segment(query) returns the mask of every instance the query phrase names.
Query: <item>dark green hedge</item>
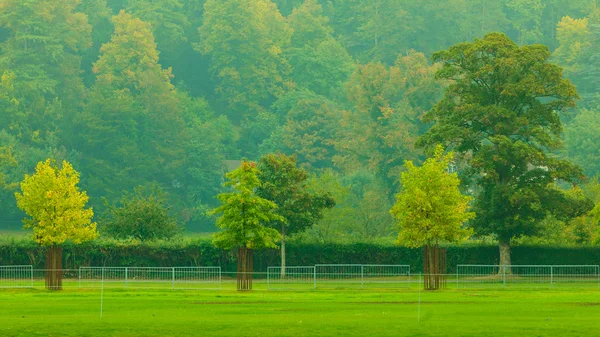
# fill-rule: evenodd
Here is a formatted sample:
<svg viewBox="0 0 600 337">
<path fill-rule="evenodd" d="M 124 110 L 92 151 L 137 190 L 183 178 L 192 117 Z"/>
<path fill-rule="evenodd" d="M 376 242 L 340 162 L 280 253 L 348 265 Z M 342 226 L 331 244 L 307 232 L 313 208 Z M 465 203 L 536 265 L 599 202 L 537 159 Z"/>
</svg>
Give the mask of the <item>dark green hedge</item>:
<svg viewBox="0 0 600 337">
<path fill-rule="evenodd" d="M 220 266 L 226 271 L 235 271 L 235 254 L 231 251 L 225 251 L 215 248 L 208 239 L 177 242 L 149 243 L 128 243 L 101 240 L 80 245 L 68 244 L 64 246 L 64 268 L 76 268 L 84 266 Z M 362 264 L 410 264 L 414 272 L 422 271 L 422 250 L 388 245 L 366 244 L 333 244 L 325 245 L 288 243 L 287 264 L 293 266 L 333 263 Z M 600 248 L 580 247 L 571 248 L 559 247 L 519 246 L 512 248 L 513 264 L 600 264 Z M 32 264 L 38 268 L 43 268 L 44 254 L 45 250 L 29 240 L 0 241 L 0 265 Z M 448 251 L 448 272 L 452 273 L 456 264 L 498 264 L 498 248 L 494 246 L 449 246 Z M 254 265 L 256 271 L 265 271 L 267 266 L 276 266 L 279 262 L 279 250 L 264 250 L 255 252 Z"/>
</svg>

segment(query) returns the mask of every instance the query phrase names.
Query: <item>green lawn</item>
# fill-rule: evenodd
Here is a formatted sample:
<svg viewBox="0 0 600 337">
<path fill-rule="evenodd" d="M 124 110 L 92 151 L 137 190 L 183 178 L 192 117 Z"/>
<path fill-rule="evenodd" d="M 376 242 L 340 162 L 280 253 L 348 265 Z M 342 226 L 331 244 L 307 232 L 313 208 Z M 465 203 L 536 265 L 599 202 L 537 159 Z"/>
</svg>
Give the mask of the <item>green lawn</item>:
<svg viewBox="0 0 600 337">
<path fill-rule="evenodd" d="M 0 289 L 0 336 L 277 336 L 534 336 L 595 336 L 600 328 L 600 290 L 582 289 L 577 291 L 532 289 L 510 290 L 471 289 L 467 290 L 446 290 L 438 292 L 421 292 L 420 322 L 417 321 L 419 292 L 415 290 L 378 291 L 350 290 L 332 290 L 277 292 L 260 290 L 247 293 L 228 291 L 132 290 L 104 290 L 103 317 L 100 317 L 100 290 L 67 290 L 60 292 L 49 292 L 42 290 L 12 290 Z"/>
</svg>

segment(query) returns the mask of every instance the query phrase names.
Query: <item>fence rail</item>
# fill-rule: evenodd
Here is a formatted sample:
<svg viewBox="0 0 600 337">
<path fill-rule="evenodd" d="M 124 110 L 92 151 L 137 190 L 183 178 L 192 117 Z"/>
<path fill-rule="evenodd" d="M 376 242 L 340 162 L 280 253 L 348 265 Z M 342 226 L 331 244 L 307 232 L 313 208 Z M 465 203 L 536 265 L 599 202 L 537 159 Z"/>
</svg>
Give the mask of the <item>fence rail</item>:
<svg viewBox="0 0 600 337">
<path fill-rule="evenodd" d="M 80 288 L 109 287 L 139 288 L 150 287 L 170 287 L 174 289 L 221 289 L 222 285 L 222 275 L 220 267 L 80 267 L 78 274 L 78 284 Z"/>
<path fill-rule="evenodd" d="M 597 265 L 457 265 L 456 274 L 456 288 L 462 287 L 491 285 L 512 286 L 516 285 L 537 286 L 544 286 L 583 285 L 587 284 L 596 285 L 600 288 L 600 267 Z"/>
<path fill-rule="evenodd" d="M 0 288 L 28 288 L 33 287 L 33 265 L 14 265 L 12 266 L 0 266 Z"/>
<path fill-rule="evenodd" d="M 222 272 L 220 267 L 82 267 L 78 269 L 62 269 L 58 270 L 34 269 L 30 264 L 22 266 L 0 266 L 0 288 L 44 288 L 46 275 L 50 272 L 60 272 L 63 279 L 62 288 L 83 288 L 176 289 L 235 289 L 238 272 Z M 255 289 L 284 290 L 303 290 L 345 288 L 369 288 L 373 289 L 422 287 L 422 274 L 411 274 L 409 265 L 320 264 L 313 266 L 288 266 L 282 271 L 281 267 L 268 267 L 267 272 L 253 272 L 252 276 Z M 511 287 L 535 287 L 539 288 L 560 287 L 572 288 L 593 287 L 600 289 L 600 266 L 596 265 L 458 265 L 455 274 L 440 274 L 446 281 L 447 287 L 456 289 L 482 287 L 498 288 Z"/>
</svg>

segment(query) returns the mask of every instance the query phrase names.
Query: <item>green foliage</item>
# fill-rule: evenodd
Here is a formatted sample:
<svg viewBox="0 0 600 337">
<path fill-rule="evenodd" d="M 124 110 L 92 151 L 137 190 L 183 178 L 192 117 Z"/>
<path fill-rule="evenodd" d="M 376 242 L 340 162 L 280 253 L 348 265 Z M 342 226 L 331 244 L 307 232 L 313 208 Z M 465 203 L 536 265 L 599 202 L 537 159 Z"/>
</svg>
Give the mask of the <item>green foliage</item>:
<svg viewBox="0 0 600 337">
<path fill-rule="evenodd" d="M 293 30 L 289 51 L 287 52 L 292 71 L 291 78 L 299 88 L 305 88 L 319 95 L 334 97 L 340 92 L 343 85 L 348 79 L 354 68 L 354 61 L 342 44 L 333 37 L 333 30 L 329 25 L 329 19 L 323 13 L 321 5 L 315 0 L 306 0 L 303 4 L 293 10 L 288 19 L 290 26 Z"/>
<path fill-rule="evenodd" d="M 161 68 L 153 36 L 149 25 L 123 11 L 113 18 L 115 31 L 110 42 L 102 46 L 99 59 L 94 65 L 94 71 L 97 77 L 80 122 L 85 131 L 82 135 L 80 150 L 92 154 L 81 158 L 91 176 L 86 183 L 95 194 L 115 200 L 122 190 L 131 190 L 136 186 L 155 181 L 165 185 L 172 185 L 182 167 L 185 160 L 184 145 L 187 139 L 186 126 L 175 88 L 170 82 L 171 71 Z"/>
<path fill-rule="evenodd" d="M 600 168 L 598 164 L 600 161 L 600 133 L 597 132 L 600 130 L 600 114 L 596 110 L 581 109 L 573 120 L 566 126 L 564 134 L 565 136 L 565 152 L 566 156 L 581 167 L 588 176 L 595 176 L 600 174 Z"/>
<path fill-rule="evenodd" d="M 133 193 L 124 195 L 118 205 L 108 205 L 108 208 L 102 220 L 101 232 L 118 239 L 133 239 L 143 241 L 162 239 L 169 239 L 175 236 L 180 230 L 175 219 L 170 215 L 165 193 L 153 185 L 150 190 L 146 192 L 141 186 L 134 188 Z"/>
<path fill-rule="evenodd" d="M 471 198 L 462 194 L 459 189 L 460 181 L 456 173 L 449 173 L 448 168 L 454 157 L 453 153 L 443 154 L 443 148 L 439 145 L 435 150 L 434 156 L 427 159 L 419 168 L 410 161 L 405 162 L 406 171 L 401 174 L 402 190 L 396 197 L 396 204 L 392 207 L 391 212 L 397 220 L 400 229 L 398 242 L 411 247 L 429 246 L 443 242 L 457 243 L 465 240 L 471 235 L 472 230 L 463 228 L 464 223 L 476 215 L 468 210 L 468 205 Z"/>
<path fill-rule="evenodd" d="M 263 142 L 261 149 L 262 154 L 278 152 L 297 155 L 299 163 L 308 167 L 317 168 L 325 168 L 334 166 L 332 160 L 336 152 L 335 147 L 339 125 L 339 121 L 344 117 L 338 105 L 325 97 L 317 95 L 309 91 L 303 90 L 301 91 L 292 91 L 283 96 L 273 104 L 272 108 L 276 115 L 286 119 L 282 127 L 271 133 L 270 138 Z"/>
<path fill-rule="evenodd" d="M 558 113 L 565 108 L 573 106 L 577 93 L 575 87 L 567 80 L 562 77 L 562 68 L 548 62 L 550 53 L 547 47 L 539 45 L 518 46 L 503 34 L 493 33 L 469 43 L 462 43 L 434 54 L 434 60 L 444 62 L 436 77 L 451 81 L 442 100 L 425 116 L 425 121 L 436 123 L 419 141 L 420 146 L 430 146 L 440 143 L 455 150 L 470 167 L 465 173 L 479 189 L 474 206 L 478 217 L 472 223 L 478 234 L 496 234 L 501 242 L 509 242 L 513 236 L 535 235 L 539 228 L 538 223 L 550 213 L 563 217 L 576 217 L 586 207 L 564 207 L 573 200 L 553 185 L 555 180 L 575 182 L 583 178 L 583 172 L 568 161 L 550 154 L 561 147 L 560 137 L 562 126 Z"/>
<path fill-rule="evenodd" d="M 346 86 L 347 96 L 353 107 L 350 111 L 346 111 L 342 119 L 336 148 L 338 152 L 334 160 L 337 165 L 351 170 L 363 167 L 374 171 L 389 184 L 395 184 L 404 160 L 416 160 L 419 155 L 414 146 L 415 139 L 424 127 L 419 118 L 422 113 L 430 108 L 441 93 L 441 84 L 434 81 L 434 75 L 437 65 L 431 66 L 423 54 L 412 51 L 406 56 L 400 55 L 392 68 L 379 63 L 370 63 L 358 67 Z"/>
<path fill-rule="evenodd" d="M 588 175 L 596 172 L 593 139 L 598 132 L 592 115 L 598 105 L 598 81 L 599 12 L 596 0 L 441 0 L 421 2 L 409 0 L 163 0 L 60 0 L 0 0 L 0 152 L 10 150 L 12 160 L 1 169 L 6 188 L 0 190 L 0 227 L 19 222 L 23 215 L 12 198 L 19 182 L 40 161 L 50 157 L 71 162 L 82 172 L 81 182 L 96 210 L 103 211 L 102 196 L 115 205 L 125 190 L 154 183 L 164 190 L 177 221 L 194 230 L 214 230 L 214 218 L 205 213 L 219 202 L 213 197 L 222 191 L 224 161 L 278 152 L 297 156 L 298 165 L 309 170 L 336 169 L 340 183 L 348 187 L 358 181 L 370 182 L 349 188 L 345 203 L 323 213 L 338 212 L 346 220 L 331 222 L 344 240 L 374 240 L 390 231 L 391 215 L 385 210 L 391 203 L 404 160 L 421 160 L 423 156 L 414 141 L 432 125 L 420 119 L 439 99 L 448 80 L 436 81 L 433 75 L 441 65 L 427 62 L 432 52 L 494 32 L 503 32 L 519 44 L 544 43 L 553 54 L 553 60 L 565 68 L 565 76 L 575 84 L 582 98 L 577 104 L 586 110 L 571 109 L 561 117 L 566 126 L 566 151 L 562 154 L 582 166 Z M 465 181 L 465 190 L 476 192 L 477 173 Z M 545 221 L 547 215 L 540 211 L 531 222 Z M 470 163 L 458 160 L 462 174 Z"/>
<path fill-rule="evenodd" d="M 283 56 L 283 51 L 289 43 L 292 31 L 273 3 L 268 0 L 239 0 L 229 1 L 207 0 L 204 5 L 203 25 L 198 29 L 200 36 L 200 42 L 197 46 L 198 51 L 211 57 L 211 73 L 217 84 L 215 91 L 225 106 L 231 109 L 230 114 L 235 120 L 254 116 L 264 108 L 261 102 L 270 100 L 284 91 L 285 75 L 290 72 L 288 62 Z"/>
<path fill-rule="evenodd" d="M 555 53 L 555 58 L 558 63 L 566 68 L 566 75 L 577 87 L 582 99 L 580 106 L 591 109 L 595 109 L 600 101 L 600 97 L 598 93 L 600 90 L 600 72 L 598 69 L 600 65 L 596 52 L 600 44 L 600 8 L 595 8 L 593 12 L 589 13 L 587 18 L 579 19 L 573 19 L 569 17 L 562 18 L 557 27 L 557 38 L 559 45 Z"/>
<path fill-rule="evenodd" d="M 246 247 L 251 249 L 272 248 L 277 248 L 276 242 L 280 240 L 281 236 L 277 230 L 265 226 L 271 222 L 276 221 L 287 221 L 276 213 L 277 205 L 273 202 L 258 196 L 256 191 L 261 183 L 258 177 L 260 173 L 254 162 L 242 161 L 242 166 L 226 175 L 228 181 L 224 184 L 231 187 L 234 191 L 219 194 L 218 198 L 222 205 L 213 210 L 210 214 L 222 214 L 217 220 L 217 225 L 222 231 L 214 235 L 214 242 L 216 246 L 225 249 L 236 247 Z"/>
<path fill-rule="evenodd" d="M 68 162 L 63 161 L 60 168 L 49 159 L 44 162 L 39 162 L 33 175 L 26 175 L 20 186 L 21 192 L 15 193 L 17 204 L 30 218 L 24 220 L 24 229 L 33 228 L 33 239 L 42 246 L 51 246 L 60 245 L 69 240 L 76 244 L 95 239 L 98 235 L 96 231 L 96 223 L 91 222 L 93 215 L 92 208 L 84 209 L 89 197 L 84 192 L 80 192 L 78 187 L 79 175 Z"/>
<path fill-rule="evenodd" d="M 81 266 L 96 266 L 100 265 L 121 266 L 161 267 L 182 266 L 221 266 L 224 272 L 236 271 L 236 262 L 235 255 L 214 245 L 210 239 L 177 237 L 168 241 L 159 240 L 146 242 L 134 241 L 121 241 L 103 238 L 77 245 L 67 242 L 63 245 L 63 254 L 66 258 L 64 268 L 77 269 Z M 289 265 L 312 265 L 320 263 L 335 263 L 410 264 L 413 271 L 422 270 L 422 250 L 395 245 L 391 243 L 307 243 L 290 241 L 287 245 L 287 257 Z M 600 248 L 595 247 L 517 245 L 512 248 L 513 260 L 514 264 L 533 264 L 538 265 L 561 264 L 581 264 L 594 265 L 600 258 Z M 29 238 L 20 238 L 0 236 L 0 265 L 32 265 L 36 268 L 43 268 L 46 247 L 41 247 Z M 464 244 L 459 246 L 446 246 L 448 253 L 448 273 L 454 273 L 456 264 L 497 264 L 499 260 L 497 247 L 490 245 L 472 245 Z M 268 267 L 278 264 L 279 250 L 261 250 L 254 253 L 254 270 L 265 272 Z"/>
<path fill-rule="evenodd" d="M 307 185 L 308 173 L 305 169 L 298 168 L 295 157 L 282 154 L 268 154 L 261 157 L 258 163 L 259 172 L 258 177 L 261 183 L 256 190 L 258 196 L 271 201 L 277 205 L 276 213 L 284 220 L 269 223 L 270 227 L 281 229 L 280 234 L 285 235 L 297 233 L 311 226 L 322 218 L 323 210 L 335 207 L 335 201 L 329 193 L 311 193 Z"/>
</svg>

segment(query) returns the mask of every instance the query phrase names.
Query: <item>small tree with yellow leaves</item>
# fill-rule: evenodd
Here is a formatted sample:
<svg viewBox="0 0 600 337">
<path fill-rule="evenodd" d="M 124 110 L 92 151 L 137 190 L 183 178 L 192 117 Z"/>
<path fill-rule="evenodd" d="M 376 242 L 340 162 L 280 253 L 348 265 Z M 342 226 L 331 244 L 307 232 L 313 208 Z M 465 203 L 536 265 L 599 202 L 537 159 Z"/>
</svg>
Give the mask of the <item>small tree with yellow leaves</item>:
<svg viewBox="0 0 600 337">
<path fill-rule="evenodd" d="M 89 199 L 85 192 L 80 192 L 77 185 L 79 181 L 79 173 L 66 161 L 62 161 L 62 167 L 58 167 L 54 162 L 49 159 L 44 162 L 38 162 L 33 175 L 26 175 L 20 185 L 21 191 L 16 193 L 17 204 L 30 218 L 24 220 L 24 228 L 33 228 L 33 238 L 38 244 L 48 247 L 46 254 L 46 289 L 62 290 L 62 244 L 69 239 L 76 244 L 95 239 L 98 235 L 96 228 L 96 223 L 91 222 L 94 211 L 90 208 L 84 208 Z"/>
<path fill-rule="evenodd" d="M 438 289 L 440 284 L 438 261 L 434 261 L 439 250 L 439 241 L 457 243 L 468 238 L 472 231 L 463 227 L 463 223 L 474 216 L 473 212 L 468 212 L 470 197 L 461 194 L 459 188 L 460 181 L 456 173 L 449 173 L 447 169 L 453 157 L 452 152 L 445 155 L 442 147 L 438 146 L 433 157 L 427 159 L 423 165 L 417 168 L 410 160 L 405 162 L 406 171 L 401 174 L 402 191 L 396 195 L 396 203 L 391 210 L 392 215 L 397 219 L 399 228 L 398 242 L 410 247 L 425 247 L 429 253 L 424 256 L 430 261 L 424 261 L 424 265 L 430 266 L 425 275 L 425 289 Z"/>
</svg>

